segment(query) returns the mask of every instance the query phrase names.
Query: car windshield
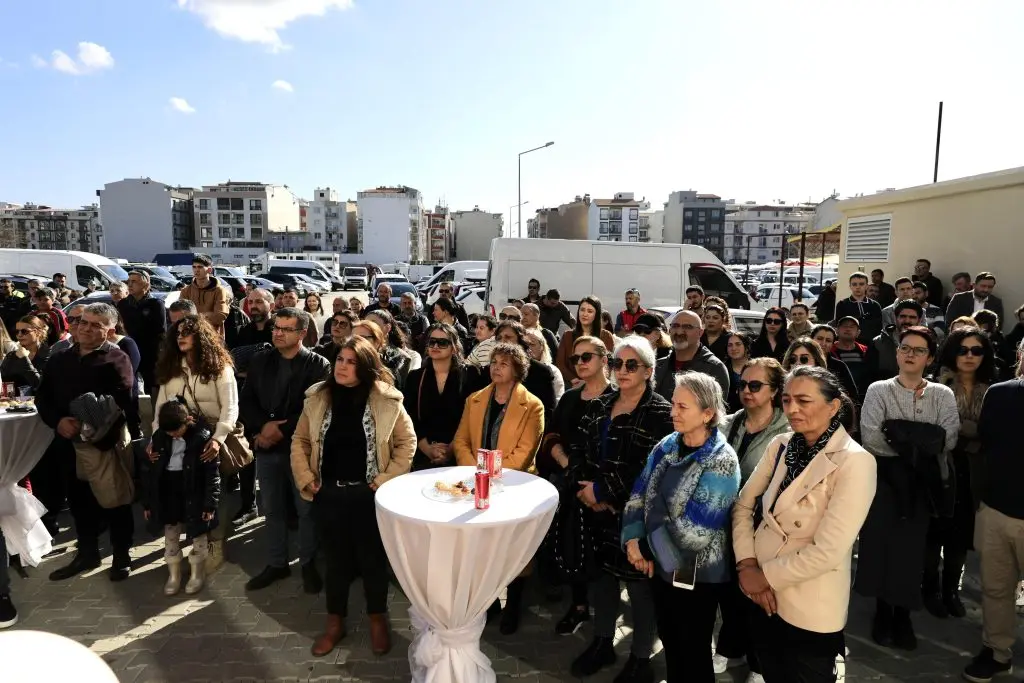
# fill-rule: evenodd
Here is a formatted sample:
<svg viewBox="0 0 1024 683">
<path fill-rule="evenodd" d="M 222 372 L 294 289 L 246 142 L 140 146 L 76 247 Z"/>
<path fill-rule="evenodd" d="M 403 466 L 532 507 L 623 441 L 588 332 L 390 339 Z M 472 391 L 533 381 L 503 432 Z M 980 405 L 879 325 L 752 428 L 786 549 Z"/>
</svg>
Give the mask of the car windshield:
<svg viewBox="0 0 1024 683">
<path fill-rule="evenodd" d="M 173 280 L 178 278 L 170 271 L 166 268 L 162 266 L 148 266 L 147 269 L 153 274 L 159 275 Z"/>
<path fill-rule="evenodd" d="M 128 274 L 120 265 L 114 264 L 99 264 L 97 267 L 112 279 L 116 281 L 127 282 L 128 278 Z"/>
<path fill-rule="evenodd" d="M 345 268 L 344 273 L 347 276 L 366 276 L 366 268 Z"/>
<path fill-rule="evenodd" d="M 417 290 L 411 283 L 403 282 L 398 282 L 394 283 L 388 283 L 392 291 L 392 298 L 397 298 L 406 293 L 417 294 Z"/>
</svg>

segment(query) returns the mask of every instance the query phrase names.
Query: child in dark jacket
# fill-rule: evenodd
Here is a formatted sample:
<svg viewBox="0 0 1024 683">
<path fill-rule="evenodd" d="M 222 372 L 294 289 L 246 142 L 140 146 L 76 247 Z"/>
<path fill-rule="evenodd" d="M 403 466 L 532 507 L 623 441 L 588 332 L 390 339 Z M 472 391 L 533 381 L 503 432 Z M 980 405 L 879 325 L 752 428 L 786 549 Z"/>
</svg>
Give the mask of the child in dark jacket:
<svg viewBox="0 0 1024 683">
<path fill-rule="evenodd" d="M 219 524 L 216 515 L 220 496 L 219 456 L 206 463 L 200 458 L 212 435 L 209 427 L 193 418 L 183 403 L 172 399 L 161 406 L 158 416 L 158 429 L 154 432 L 148 453 L 151 465 L 143 487 L 142 503 L 145 517 L 151 532 L 158 536 L 162 527 L 165 540 L 165 559 L 170 573 L 163 593 L 169 597 L 178 593 L 182 577 L 180 536 L 183 526 L 187 537 L 192 539 L 192 551 L 189 556 L 191 574 L 184 591 L 190 595 L 198 593 L 204 585 L 204 562 L 209 550 L 209 532 Z"/>
</svg>

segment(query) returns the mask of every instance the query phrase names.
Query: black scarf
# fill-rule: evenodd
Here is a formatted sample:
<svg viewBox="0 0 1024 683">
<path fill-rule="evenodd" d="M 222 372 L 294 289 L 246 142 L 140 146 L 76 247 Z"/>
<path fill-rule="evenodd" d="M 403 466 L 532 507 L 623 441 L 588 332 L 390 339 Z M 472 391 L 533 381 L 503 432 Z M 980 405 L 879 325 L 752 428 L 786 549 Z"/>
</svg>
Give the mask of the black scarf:
<svg viewBox="0 0 1024 683">
<path fill-rule="evenodd" d="M 817 454 L 824 448 L 841 425 L 838 412 L 827 428 L 812 446 L 808 446 L 806 439 L 802 433 L 794 433 L 787 446 L 785 454 L 785 461 L 787 469 L 784 479 L 779 489 L 776 499 L 802 473 Z"/>
</svg>

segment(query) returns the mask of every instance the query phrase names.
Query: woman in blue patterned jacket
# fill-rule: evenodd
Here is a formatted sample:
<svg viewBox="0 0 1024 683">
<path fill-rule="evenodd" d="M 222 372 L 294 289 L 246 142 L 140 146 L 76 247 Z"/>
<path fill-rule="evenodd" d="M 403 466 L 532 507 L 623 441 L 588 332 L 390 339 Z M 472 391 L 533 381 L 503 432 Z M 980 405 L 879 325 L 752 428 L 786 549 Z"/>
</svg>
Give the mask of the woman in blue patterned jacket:
<svg viewBox="0 0 1024 683">
<path fill-rule="evenodd" d="M 724 412 L 722 390 L 714 379 L 703 373 L 687 372 L 677 375 L 672 404 L 673 433 L 662 440 L 651 453 L 623 513 L 622 542 L 630 562 L 639 571 L 653 578 L 651 588 L 655 605 L 659 636 L 664 646 L 668 682 L 714 683 L 715 676 L 709 650 L 720 600 L 729 589 L 732 576 L 732 554 L 730 546 L 731 509 L 739 491 L 740 475 L 738 457 L 717 429 Z"/>
</svg>

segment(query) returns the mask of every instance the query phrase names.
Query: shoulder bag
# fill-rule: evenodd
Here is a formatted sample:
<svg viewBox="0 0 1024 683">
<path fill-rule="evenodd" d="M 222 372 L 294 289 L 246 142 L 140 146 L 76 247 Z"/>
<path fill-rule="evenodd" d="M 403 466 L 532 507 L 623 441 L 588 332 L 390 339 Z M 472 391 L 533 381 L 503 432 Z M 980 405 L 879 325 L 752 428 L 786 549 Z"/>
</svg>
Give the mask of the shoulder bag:
<svg viewBox="0 0 1024 683">
<path fill-rule="evenodd" d="M 233 475 L 253 462 L 253 453 L 244 434 L 244 429 L 241 422 L 236 421 L 234 428 L 224 439 L 220 453 L 220 472 L 222 477 Z M 192 388 L 186 378 L 185 383 L 186 390 L 191 399 L 190 411 L 212 425 L 216 425 L 220 416 L 205 416 L 199 408 L 199 403 Z"/>
</svg>

